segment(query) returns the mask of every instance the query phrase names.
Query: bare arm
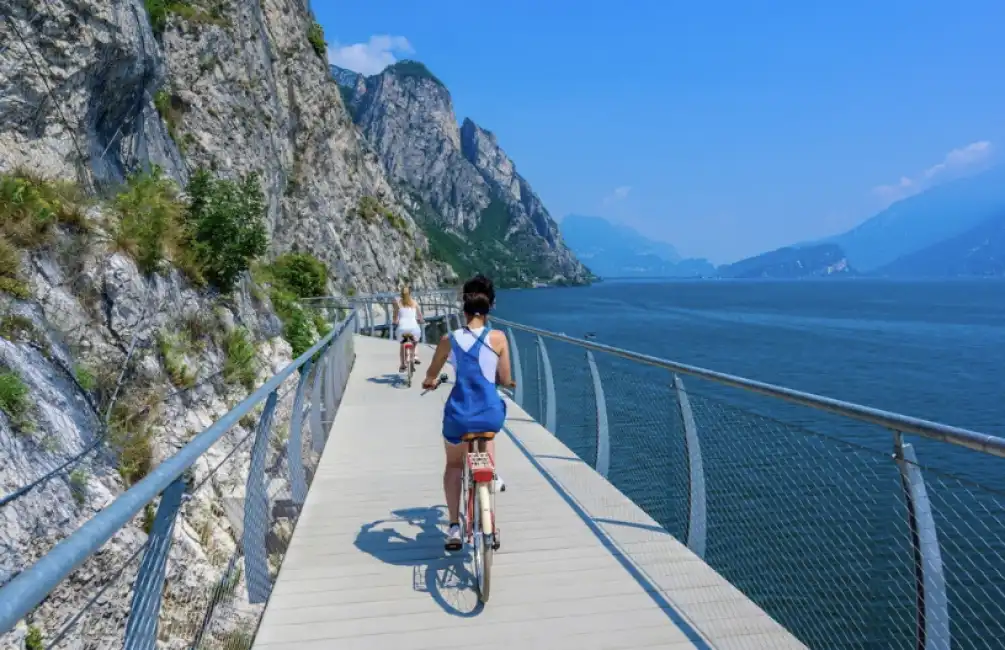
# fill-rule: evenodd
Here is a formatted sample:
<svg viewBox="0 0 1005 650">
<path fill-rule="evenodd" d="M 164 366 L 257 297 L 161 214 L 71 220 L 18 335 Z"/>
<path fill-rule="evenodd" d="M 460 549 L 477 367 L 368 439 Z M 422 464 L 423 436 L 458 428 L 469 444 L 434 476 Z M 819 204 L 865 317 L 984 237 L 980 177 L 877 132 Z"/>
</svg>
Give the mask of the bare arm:
<svg viewBox="0 0 1005 650">
<path fill-rule="evenodd" d="M 497 375 L 496 379 L 498 384 L 510 388 L 515 387 L 515 382 L 512 381 L 508 341 L 507 337 L 501 331 L 495 330 L 491 333 L 492 339 L 491 343 L 494 350 L 498 353 L 499 357 L 497 368 Z"/>
<path fill-rule="evenodd" d="M 424 319 L 421 307 L 417 300 L 415 303 L 417 322 L 424 323 Z"/>
<path fill-rule="evenodd" d="M 426 376 L 423 386 L 428 388 L 436 384 L 440 372 L 449 358 L 451 346 L 448 335 L 444 335 L 440 340 L 437 346 L 432 359 L 427 369 Z"/>
</svg>

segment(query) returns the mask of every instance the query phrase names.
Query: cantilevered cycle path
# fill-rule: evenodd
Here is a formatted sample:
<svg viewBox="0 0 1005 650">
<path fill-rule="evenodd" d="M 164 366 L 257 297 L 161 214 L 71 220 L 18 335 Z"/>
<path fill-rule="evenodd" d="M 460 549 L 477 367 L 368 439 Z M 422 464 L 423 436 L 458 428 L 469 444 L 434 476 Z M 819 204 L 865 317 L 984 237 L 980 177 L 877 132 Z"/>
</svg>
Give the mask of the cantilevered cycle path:
<svg viewBox="0 0 1005 650">
<path fill-rule="evenodd" d="M 356 359 L 321 461 L 253 645 L 260 650 L 284 648 L 353 650 L 367 648 L 406 650 L 472 645 L 484 648 L 804 648 L 803 644 L 660 526 L 513 402 L 509 402 L 506 429 L 497 444 L 497 464 L 508 488 L 496 498 L 502 544 L 494 559 L 492 596 L 489 604 L 478 603 L 469 556 L 444 551 L 445 510 L 442 491 L 443 452 L 439 429 L 447 387 L 424 395 L 417 382 L 408 390 L 397 373 L 397 348 L 392 341 L 356 336 Z"/>
</svg>

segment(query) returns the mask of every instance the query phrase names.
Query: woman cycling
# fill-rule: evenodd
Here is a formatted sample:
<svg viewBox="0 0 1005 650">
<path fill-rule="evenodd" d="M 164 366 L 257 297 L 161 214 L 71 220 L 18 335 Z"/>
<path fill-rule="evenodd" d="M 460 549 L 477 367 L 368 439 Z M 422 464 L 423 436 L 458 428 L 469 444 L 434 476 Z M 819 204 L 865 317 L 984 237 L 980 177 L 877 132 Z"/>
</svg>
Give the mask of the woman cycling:
<svg viewBox="0 0 1005 650">
<path fill-rule="evenodd" d="M 395 326 L 396 337 L 399 342 L 400 362 L 399 372 L 405 372 L 407 361 L 405 355 L 404 339 L 405 335 L 411 335 L 414 343 L 412 347 L 412 358 L 415 364 L 421 363 L 417 357 L 417 345 L 420 339 L 421 332 L 420 325 L 423 319 L 418 303 L 411 297 L 409 286 L 404 286 L 401 291 L 400 300 L 396 301 L 394 307 L 393 321 Z"/>
<path fill-rule="evenodd" d="M 447 361 L 455 368 L 456 380 L 444 408 L 443 433 L 446 455 L 444 487 L 449 519 L 447 550 L 456 551 L 462 547 L 459 519 L 459 507 L 462 471 L 468 447 L 461 438 L 468 433 L 496 433 L 502 429 L 506 416 L 506 407 L 496 388 L 497 383 L 513 387 L 507 338 L 501 331 L 493 330 L 487 324 L 486 317 L 494 303 L 495 293 L 492 281 L 479 274 L 466 282 L 463 288 L 463 309 L 467 325 L 444 336 L 440 340 L 422 386 L 429 389 L 437 387 L 439 373 Z M 494 458 L 494 441 L 488 440 L 486 449 Z M 503 489 L 501 480 L 497 479 L 497 489 Z"/>
</svg>

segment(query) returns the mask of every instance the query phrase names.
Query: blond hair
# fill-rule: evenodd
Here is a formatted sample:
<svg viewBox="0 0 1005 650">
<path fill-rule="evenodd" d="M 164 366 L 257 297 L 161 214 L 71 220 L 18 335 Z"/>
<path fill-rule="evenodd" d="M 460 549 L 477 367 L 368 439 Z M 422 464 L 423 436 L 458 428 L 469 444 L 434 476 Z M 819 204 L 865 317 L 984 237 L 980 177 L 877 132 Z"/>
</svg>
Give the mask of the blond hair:
<svg viewBox="0 0 1005 650">
<path fill-rule="evenodd" d="M 400 294 L 401 304 L 403 306 L 412 306 L 416 302 L 412 299 L 410 289 L 408 285 L 404 285 L 401 290 Z"/>
</svg>

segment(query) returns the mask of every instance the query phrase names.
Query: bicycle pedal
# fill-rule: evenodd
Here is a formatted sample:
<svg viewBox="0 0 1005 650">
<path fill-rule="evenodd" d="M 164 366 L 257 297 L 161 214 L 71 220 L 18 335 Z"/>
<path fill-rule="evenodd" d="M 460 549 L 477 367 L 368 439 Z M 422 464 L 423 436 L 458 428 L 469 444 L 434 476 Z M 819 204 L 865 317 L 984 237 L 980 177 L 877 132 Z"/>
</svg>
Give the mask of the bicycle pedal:
<svg viewBox="0 0 1005 650">
<path fill-rule="evenodd" d="M 501 540 L 500 531 L 497 529 L 493 537 L 493 542 L 492 546 L 493 550 L 499 550 L 501 544 Z"/>
</svg>

